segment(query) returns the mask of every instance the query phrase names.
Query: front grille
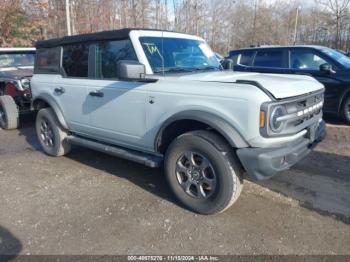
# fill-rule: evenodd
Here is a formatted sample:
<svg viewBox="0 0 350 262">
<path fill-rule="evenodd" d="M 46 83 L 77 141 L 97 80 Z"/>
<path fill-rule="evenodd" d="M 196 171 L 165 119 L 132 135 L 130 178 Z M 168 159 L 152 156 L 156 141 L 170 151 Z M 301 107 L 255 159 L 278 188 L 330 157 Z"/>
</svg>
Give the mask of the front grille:
<svg viewBox="0 0 350 262">
<path fill-rule="evenodd" d="M 281 100 L 276 103 L 267 103 L 263 104 L 261 110 L 266 112 L 270 119 L 271 114 L 275 108 L 279 106 L 283 106 L 286 112 L 283 116 L 277 117 L 277 121 L 283 122 L 283 128 L 280 132 L 276 133 L 272 131 L 269 125 L 269 121 L 266 128 L 260 129 L 261 136 L 267 137 L 286 136 L 296 134 L 318 122 L 322 117 L 322 109 L 324 101 L 324 91 L 322 90 L 309 95 L 290 99 Z"/>
<path fill-rule="evenodd" d="M 281 120 L 285 120 L 289 122 L 288 124 L 292 125 L 296 127 L 303 124 L 306 121 L 308 121 L 321 113 L 324 101 L 323 94 L 318 94 L 305 98 L 307 99 L 298 100 L 284 104 L 287 110 L 287 115 L 281 117 Z"/>
</svg>

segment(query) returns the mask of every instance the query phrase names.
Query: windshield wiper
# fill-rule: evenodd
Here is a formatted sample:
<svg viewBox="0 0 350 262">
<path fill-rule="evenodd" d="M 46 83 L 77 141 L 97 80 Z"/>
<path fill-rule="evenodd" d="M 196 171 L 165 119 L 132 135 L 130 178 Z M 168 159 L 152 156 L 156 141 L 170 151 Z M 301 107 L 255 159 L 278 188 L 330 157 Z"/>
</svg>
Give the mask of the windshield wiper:
<svg viewBox="0 0 350 262">
<path fill-rule="evenodd" d="M 207 67 L 202 67 L 194 69 L 197 71 L 201 71 L 212 70 L 216 70 L 220 71 L 221 69 L 220 67 L 212 66 L 205 66 Z"/>
<path fill-rule="evenodd" d="M 160 70 L 155 70 L 154 73 L 165 73 L 180 72 L 192 72 L 193 70 L 194 69 L 184 68 L 177 67 L 175 68 L 167 68 L 163 70 L 162 69 Z"/>
<path fill-rule="evenodd" d="M 191 68 L 183 68 L 179 67 L 173 68 L 169 68 L 162 70 L 157 70 L 153 72 L 155 73 L 163 73 L 180 72 L 192 72 L 199 71 L 216 70 L 221 70 L 220 67 L 210 66 L 205 66 L 207 67 Z"/>
</svg>

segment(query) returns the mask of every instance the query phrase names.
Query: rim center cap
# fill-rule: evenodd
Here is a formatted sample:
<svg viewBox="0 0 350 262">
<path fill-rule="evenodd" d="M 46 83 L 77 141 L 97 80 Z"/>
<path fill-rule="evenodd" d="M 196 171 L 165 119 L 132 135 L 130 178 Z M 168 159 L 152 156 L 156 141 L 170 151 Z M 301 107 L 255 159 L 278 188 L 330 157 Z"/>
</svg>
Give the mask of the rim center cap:
<svg viewBox="0 0 350 262">
<path fill-rule="evenodd" d="M 200 173 L 197 171 L 192 171 L 192 175 L 193 179 L 198 180 L 200 177 Z"/>
</svg>

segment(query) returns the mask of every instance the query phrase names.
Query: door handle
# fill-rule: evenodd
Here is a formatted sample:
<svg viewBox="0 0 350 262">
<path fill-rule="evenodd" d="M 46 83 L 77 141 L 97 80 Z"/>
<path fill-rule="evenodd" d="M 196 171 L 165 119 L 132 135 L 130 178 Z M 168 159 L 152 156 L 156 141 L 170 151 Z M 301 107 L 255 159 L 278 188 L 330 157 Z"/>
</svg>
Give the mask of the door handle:
<svg viewBox="0 0 350 262">
<path fill-rule="evenodd" d="M 151 96 L 149 98 L 149 102 L 150 104 L 154 104 L 155 102 L 155 98 Z"/>
<path fill-rule="evenodd" d="M 59 88 L 55 88 L 54 91 L 56 93 L 61 94 L 65 93 L 65 89 L 62 87 L 57 87 Z"/>
<path fill-rule="evenodd" d="M 105 94 L 101 91 L 95 90 L 97 91 L 92 91 L 88 94 L 91 96 L 96 97 L 103 97 L 104 95 Z"/>
</svg>

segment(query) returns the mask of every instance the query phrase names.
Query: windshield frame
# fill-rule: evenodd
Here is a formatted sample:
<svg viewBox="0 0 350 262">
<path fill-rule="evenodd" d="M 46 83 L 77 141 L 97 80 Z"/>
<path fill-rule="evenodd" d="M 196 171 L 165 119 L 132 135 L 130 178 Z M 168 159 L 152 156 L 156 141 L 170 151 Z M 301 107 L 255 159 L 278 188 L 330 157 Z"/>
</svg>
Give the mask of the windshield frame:
<svg viewBox="0 0 350 262">
<path fill-rule="evenodd" d="M 21 68 L 34 67 L 35 61 L 36 52 L 34 51 L 0 51 L 0 56 L 5 55 L 32 55 L 33 57 L 33 62 L 32 64 L 20 65 L 16 65 L 12 64 L 4 66 L 3 67 L 0 63 L 0 69 L 13 68 Z"/>
<path fill-rule="evenodd" d="M 153 74 L 166 75 L 164 74 L 193 73 L 203 71 L 214 71 L 212 70 L 218 71 L 223 69 L 220 63 L 217 59 L 214 51 L 210 47 L 206 41 L 200 38 L 184 37 L 175 36 L 151 35 L 139 35 L 138 38 L 138 42 L 143 53 L 144 58 L 147 62 Z M 197 42 L 204 45 L 213 56 L 204 58 L 209 59 L 218 63 L 215 65 L 209 65 L 201 67 L 196 67 L 192 68 L 188 67 L 181 67 L 177 66 L 173 67 L 163 67 L 163 65 L 156 68 L 152 62 L 147 55 L 144 45 L 143 40 L 146 38 L 150 38 L 161 39 L 162 37 L 167 40 L 171 39 L 172 40 L 184 40 Z M 200 48 L 199 45 L 198 43 L 198 48 Z M 201 50 L 203 53 L 204 54 L 203 50 Z"/>
</svg>

